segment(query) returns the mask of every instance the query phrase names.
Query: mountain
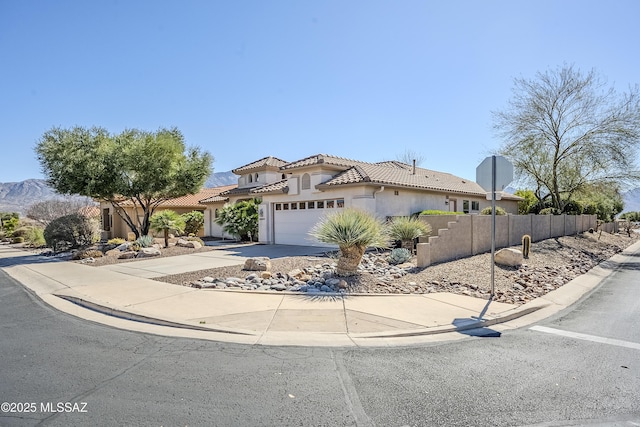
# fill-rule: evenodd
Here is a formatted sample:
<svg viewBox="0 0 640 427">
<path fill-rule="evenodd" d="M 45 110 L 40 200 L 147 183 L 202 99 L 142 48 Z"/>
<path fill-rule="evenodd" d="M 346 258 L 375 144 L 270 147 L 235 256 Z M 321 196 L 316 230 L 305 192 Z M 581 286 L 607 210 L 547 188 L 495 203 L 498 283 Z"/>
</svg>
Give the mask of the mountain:
<svg viewBox="0 0 640 427">
<path fill-rule="evenodd" d="M 624 212 L 640 212 L 640 188 L 636 188 L 626 192 L 622 194 L 624 202 Z"/>
<path fill-rule="evenodd" d="M 238 180 L 238 176 L 234 174 L 234 173 L 230 171 L 224 172 L 218 172 L 214 173 L 209 177 L 205 183 L 204 187 L 209 188 L 237 184 Z"/>
<path fill-rule="evenodd" d="M 46 181 L 38 179 L 29 179 L 21 182 L 0 183 L 0 211 L 5 212 L 17 212 L 23 214 L 31 204 L 44 200 L 60 197 L 52 188 L 47 185 Z"/>
</svg>

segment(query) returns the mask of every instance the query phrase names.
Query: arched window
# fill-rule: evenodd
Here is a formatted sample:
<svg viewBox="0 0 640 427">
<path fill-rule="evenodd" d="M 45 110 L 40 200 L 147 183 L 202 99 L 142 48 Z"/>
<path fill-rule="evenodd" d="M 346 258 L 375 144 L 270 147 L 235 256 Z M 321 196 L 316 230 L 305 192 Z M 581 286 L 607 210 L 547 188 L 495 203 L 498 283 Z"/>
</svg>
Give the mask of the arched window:
<svg viewBox="0 0 640 427">
<path fill-rule="evenodd" d="M 307 173 L 306 173 L 302 175 L 301 184 L 301 188 L 302 190 L 306 190 L 310 189 L 310 175 Z"/>
<path fill-rule="evenodd" d="M 258 182 L 259 180 L 259 176 L 257 172 L 255 175 L 255 182 Z"/>
<path fill-rule="evenodd" d="M 253 175 L 251 174 L 249 174 L 248 179 L 249 183 L 252 183 L 253 179 Z"/>
<path fill-rule="evenodd" d="M 214 212 L 214 218 L 218 218 L 219 216 L 219 210 L 216 208 Z"/>
</svg>

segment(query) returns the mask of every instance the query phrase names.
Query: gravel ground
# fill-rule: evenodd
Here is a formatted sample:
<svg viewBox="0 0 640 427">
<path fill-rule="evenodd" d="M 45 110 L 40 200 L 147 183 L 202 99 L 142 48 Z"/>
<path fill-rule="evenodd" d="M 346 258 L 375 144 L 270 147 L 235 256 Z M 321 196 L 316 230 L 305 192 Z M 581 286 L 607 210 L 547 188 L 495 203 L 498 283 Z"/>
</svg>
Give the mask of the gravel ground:
<svg viewBox="0 0 640 427">
<path fill-rule="evenodd" d="M 603 232 L 556 238 L 532 243 L 530 256 L 520 268 L 495 265 L 495 300 L 515 304 L 522 304 L 554 290 L 639 240 L 640 235 L 634 232 L 631 237 Z M 404 273 L 391 276 L 383 273 L 390 267 L 386 262 L 386 253 L 372 253 L 365 255 L 364 263 L 378 268 L 369 268 L 354 276 L 344 279 L 348 282 L 347 293 L 416 293 L 449 292 L 489 299 L 491 284 L 490 253 L 482 254 L 429 266 L 425 268 L 416 268 L 415 259 L 400 266 Z M 254 272 L 244 271 L 240 265 L 198 271 L 162 277 L 155 280 L 186 286 L 206 276 L 217 278 L 239 277 L 243 278 Z M 271 260 L 271 272 L 285 274 L 295 269 L 313 269 L 321 265 L 335 263 L 335 254 L 328 254 L 327 257 L 290 257 Z M 96 265 L 104 261 L 98 259 Z"/>
</svg>

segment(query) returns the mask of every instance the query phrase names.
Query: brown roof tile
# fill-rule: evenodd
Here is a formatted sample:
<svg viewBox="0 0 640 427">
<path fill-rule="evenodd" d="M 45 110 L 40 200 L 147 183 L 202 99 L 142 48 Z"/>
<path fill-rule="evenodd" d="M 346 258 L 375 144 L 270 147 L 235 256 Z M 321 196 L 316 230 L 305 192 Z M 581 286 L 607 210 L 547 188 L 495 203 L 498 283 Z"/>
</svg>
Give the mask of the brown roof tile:
<svg viewBox="0 0 640 427">
<path fill-rule="evenodd" d="M 250 192 L 256 194 L 271 193 L 288 193 L 288 180 L 283 180 L 271 184 L 267 184 L 260 187 L 254 188 Z"/>
<path fill-rule="evenodd" d="M 349 167 L 359 164 L 370 164 L 368 163 L 359 161 L 340 157 L 323 154 L 317 154 L 300 160 L 288 163 L 280 168 L 285 170 L 321 164 L 336 166 Z"/>
<path fill-rule="evenodd" d="M 187 195 L 167 200 L 159 204 L 159 207 L 166 208 L 174 207 L 177 208 L 192 208 L 203 209 L 206 207 L 200 203 L 200 201 L 211 197 L 217 196 L 221 193 L 237 187 L 237 184 L 230 185 L 211 188 L 202 188 L 197 194 Z M 132 203 L 129 199 L 121 203 L 122 206 L 132 206 Z"/>
<path fill-rule="evenodd" d="M 268 167 L 275 168 L 279 168 L 284 165 L 289 163 L 283 160 L 272 156 L 268 156 L 261 159 L 248 164 L 237 168 L 232 170 L 233 173 L 238 174 L 258 169 L 263 169 Z"/>
</svg>

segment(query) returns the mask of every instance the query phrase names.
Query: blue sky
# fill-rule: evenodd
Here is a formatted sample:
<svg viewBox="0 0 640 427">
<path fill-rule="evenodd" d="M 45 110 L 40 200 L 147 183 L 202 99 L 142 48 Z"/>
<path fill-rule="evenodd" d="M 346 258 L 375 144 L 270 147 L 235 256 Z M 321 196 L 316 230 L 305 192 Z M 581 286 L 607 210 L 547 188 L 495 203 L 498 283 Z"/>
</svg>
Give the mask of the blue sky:
<svg viewBox="0 0 640 427">
<path fill-rule="evenodd" d="M 101 126 L 117 134 L 128 127 L 150 130 L 177 125 L 188 142 L 212 153 L 216 172 L 227 171 L 271 154 L 290 162 L 319 152 L 371 162 L 394 159 L 411 149 L 425 158 L 421 166 L 475 180 L 475 167 L 500 144 L 492 129 L 491 112 L 506 107 L 515 77 L 534 77 L 537 72 L 571 63 L 584 72 L 594 68 L 621 92 L 639 82 L 640 1 L 380 1 L 372 0 L 258 1 L 64 1 L 0 0 L 0 142 L 1 146 L 0 183 L 43 177 L 32 148 L 50 127 Z"/>
</svg>

